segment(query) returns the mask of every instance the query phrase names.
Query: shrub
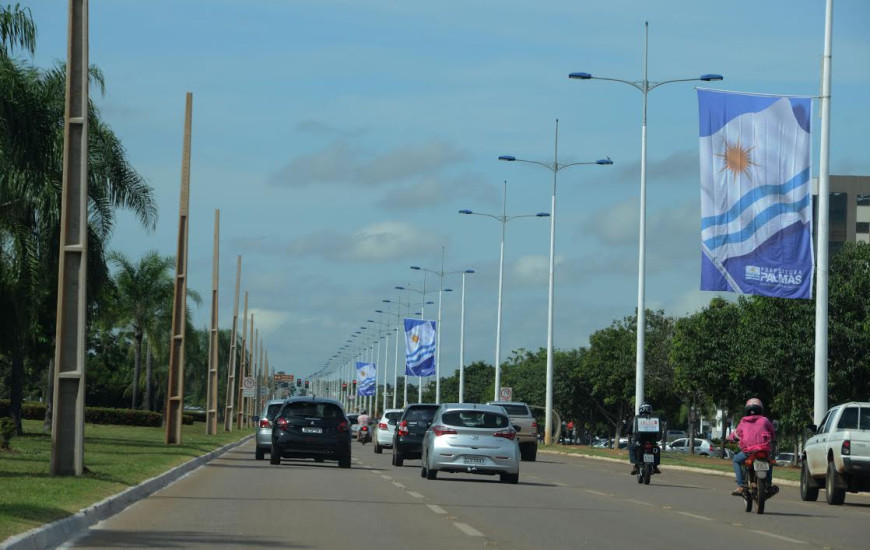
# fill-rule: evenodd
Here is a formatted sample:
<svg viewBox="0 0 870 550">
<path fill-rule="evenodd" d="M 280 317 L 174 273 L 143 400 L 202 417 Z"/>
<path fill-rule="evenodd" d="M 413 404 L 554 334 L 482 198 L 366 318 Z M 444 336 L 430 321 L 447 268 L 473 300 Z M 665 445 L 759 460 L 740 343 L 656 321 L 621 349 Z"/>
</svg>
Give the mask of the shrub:
<svg viewBox="0 0 870 550">
<path fill-rule="evenodd" d="M 0 421 L 0 450 L 6 450 L 10 449 L 10 442 L 15 433 L 15 425 L 11 418 L 2 418 Z"/>
<path fill-rule="evenodd" d="M 182 423 L 186 425 L 193 425 L 194 423 L 194 415 L 190 414 L 182 414 Z"/>
</svg>

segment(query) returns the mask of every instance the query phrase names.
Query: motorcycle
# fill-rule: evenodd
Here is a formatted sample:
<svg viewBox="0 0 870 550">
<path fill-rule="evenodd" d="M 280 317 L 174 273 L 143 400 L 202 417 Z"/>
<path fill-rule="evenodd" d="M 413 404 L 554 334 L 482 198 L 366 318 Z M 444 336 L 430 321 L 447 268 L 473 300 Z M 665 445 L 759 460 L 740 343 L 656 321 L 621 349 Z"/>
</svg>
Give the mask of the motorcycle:
<svg viewBox="0 0 870 550">
<path fill-rule="evenodd" d="M 655 468 L 656 460 L 660 452 L 659 446 L 655 442 L 647 441 L 640 444 L 637 451 L 641 456 L 642 460 L 639 464 L 637 476 L 637 480 L 639 484 L 650 485 L 651 476 L 655 474 Z"/>
<path fill-rule="evenodd" d="M 363 445 L 368 442 L 372 442 L 372 437 L 371 430 L 369 425 L 363 425 L 359 427 L 358 435 L 358 439 Z"/>
<path fill-rule="evenodd" d="M 771 458 L 769 451 L 759 450 L 749 453 L 742 466 L 744 475 L 743 496 L 745 503 L 745 512 L 751 512 L 755 503 L 756 514 L 764 514 L 766 500 L 778 490 L 773 488 L 770 483 Z"/>
</svg>

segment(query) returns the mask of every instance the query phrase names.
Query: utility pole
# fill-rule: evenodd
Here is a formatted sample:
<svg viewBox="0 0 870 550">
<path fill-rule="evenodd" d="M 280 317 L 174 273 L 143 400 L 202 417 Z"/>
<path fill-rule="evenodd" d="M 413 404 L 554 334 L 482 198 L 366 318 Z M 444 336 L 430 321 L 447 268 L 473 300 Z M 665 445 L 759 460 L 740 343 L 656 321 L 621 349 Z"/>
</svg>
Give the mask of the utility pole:
<svg viewBox="0 0 870 550">
<path fill-rule="evenodd" d="M 214 222 L 213 272 L 212 281 L 211 310 L 211 325 L 209 337 L 209 352 L 207 382 L 207 409 L 206 435 L 213 435 L 217 433 L 218 394 L 218 352 L 219 344 L 218 321 L 219 241 L 220 210 L 216 208 Z"/>
<path fill-rule="evenodd" d="M 234 308 L 231 335 L 230 356 L 228 359 L 226 401 L 226 406 L 224 424 L 225 431 L 232 431 L 234 412 L 235 385 L 237 365 L 237 333 L 241 267 L 241 254 L 237 258 L 237 270 L 235 287 Z"/>
</svg>

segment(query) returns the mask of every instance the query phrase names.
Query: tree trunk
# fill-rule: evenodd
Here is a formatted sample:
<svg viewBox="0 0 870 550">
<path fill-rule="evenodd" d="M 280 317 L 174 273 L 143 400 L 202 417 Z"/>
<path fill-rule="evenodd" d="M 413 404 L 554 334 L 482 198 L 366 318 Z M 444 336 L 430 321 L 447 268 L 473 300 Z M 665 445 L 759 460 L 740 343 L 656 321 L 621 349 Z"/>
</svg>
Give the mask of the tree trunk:
<svg viewBox="0 0 870 550">
<path fill-rule="evenodd" d="M 45 402 L 46 406 L 46 410 L 44 420 L 43 433 L 51 433 L 52 426 L 53 404 L 54 372 L 54 359 L 49 360 L 46 396 Z"/>
<path fill-rule="evenodd" d="M 141 360 L 141 354 L 143 335 L 141 331 L 137 330 L 134 336 L 134 366 L 132 392 L 132 403 L 131 408 L 135 410 L 137 406 L 138 389 Z"/>
<path fill-rule="evenodd" d="M 15 348 L 12 353 L 12 362 L 9 377 L 10 399 L 10 406 L 9 413 L 13 420 L 16 434 L 20 436 L 24 434 L 22 424 L 23 385 L 24 381 L 24 356 L 20 348 Z"/>
<path fill-rule="evenodd" d="M 146 360 L 146 382 L 144 400 L 144 406 L 146 410 L 151 411 L 153 410 L 152 394 L 153 352 L 149 337 L 147 345 Z"/>
</svg>

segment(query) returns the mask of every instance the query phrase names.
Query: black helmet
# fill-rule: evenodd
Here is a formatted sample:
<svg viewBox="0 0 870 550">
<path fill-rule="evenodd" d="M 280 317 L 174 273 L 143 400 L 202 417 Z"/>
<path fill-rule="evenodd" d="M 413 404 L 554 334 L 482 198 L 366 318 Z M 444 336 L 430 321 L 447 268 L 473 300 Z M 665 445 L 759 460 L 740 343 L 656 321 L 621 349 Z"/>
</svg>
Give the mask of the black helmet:
<svg viewBox="0 0 870 550">
<path fill-rule="evenodd" d="M 638 410 L 638 414 L 641 415 L 648 415 L 646 416 L 652 415 L 653 411 L 653 408 L 651 404 L 645 402 L 645 403 L 641 404 Z"/>
<path fill-rule="evenodd" d="M 360 413 L 361 414 L 367 414 L 367 411 L 364 409 L 362 409 Z"/>
<path fill-rule="evenodd" d="M 750 398 L 745 405 L 745 409 L 746 415 L 764 415 L 764 408 L 763 404 L 761 400 L 757 398 Z"/>
</svg>

